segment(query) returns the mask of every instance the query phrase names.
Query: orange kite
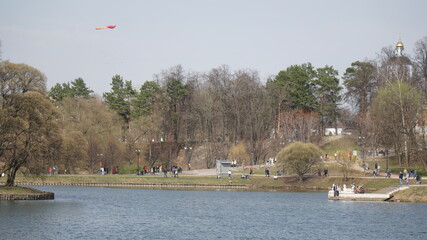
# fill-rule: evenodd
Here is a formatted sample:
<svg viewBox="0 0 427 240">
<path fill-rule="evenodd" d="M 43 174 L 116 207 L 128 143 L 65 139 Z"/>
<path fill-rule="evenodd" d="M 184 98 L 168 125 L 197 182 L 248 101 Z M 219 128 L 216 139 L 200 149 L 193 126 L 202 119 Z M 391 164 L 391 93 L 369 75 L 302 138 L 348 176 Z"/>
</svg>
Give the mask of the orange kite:
<svg viewBox="0 0 427 240">
<path fill-rule="evenodd" d="M 116 28 L 116 25 L 110 25 L 108 26 L 96 28 L 96 30 L 108 29 L 112 29 Z"/>
</svg>

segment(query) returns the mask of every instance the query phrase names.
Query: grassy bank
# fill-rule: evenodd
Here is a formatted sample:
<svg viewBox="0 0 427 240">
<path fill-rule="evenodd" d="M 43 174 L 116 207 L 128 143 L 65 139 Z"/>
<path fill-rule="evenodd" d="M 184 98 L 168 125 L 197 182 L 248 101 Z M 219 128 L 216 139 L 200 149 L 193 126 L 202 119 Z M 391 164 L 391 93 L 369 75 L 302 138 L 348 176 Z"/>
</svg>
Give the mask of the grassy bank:
<svg viewBox="0 0 427 240">
<path fill-rule="evenodd" d="M 283 185 L 283 181 L 278 180 L 274 181 L 272 177 L 269 178 L 257 176 L 252 176 L 249 180 L 240 178 L 239 176 L 235 175 L 230 179 L 226 176 L 222 176 L 222 179 L 216 179 L 216 176 L 184 176 L 182 175 L 177 178 L 171 177 L 164 178 L 163 175 L 146 175 L 142 176 L 132 175 L 56 175 L 52 176 L 18 176 L 14 182 L 32 183 L 57 183 L 61 184 L 84 183 L 96 183 L 141 184 L 155 184 L 159 185 L 164 184 L 189 185 L 191 184 L 198 185 L 243 185 L 255 188 L 257 187 L 268 188 L 276 188 Z"/>
<path fill-rule="evenodd" d="M 396 202 L 410 202 L 423 203 L 427 203 L 427 187 L 412 187 L 408 189 L 394 193 L 394 195 L 391 201 Z"/>
<path fill-rule="evenodd" d="M 181 176 L 177 178 L 170 177 L 165 178 L 161 175 L 146 175 L 142 176 L 132 175 L 55 175 L 53 176 L 18 176 L 15 182 L 30 183 L 43 183 L 47 184 L 51 183 L 58 184 L 89 183 L 136 184 L 149 184 L 196 185 L 216 186 L 229 185 L 240 185 L 247 186 L 249 190 L 254 191 L 328 191 L 334 183 L 340 185 L 345 183 L 348 187 L 353 183 L 364 187 L 367 192 L 373 192 L 377 190 L 391 186 L 398 185 L 398 179 L 376 178 L 356 177 L 343 181 L 342 177 L 307 177 L 304 182 L 299 182 L 297 178 L 293 177 L 281 177 L 274 181 L 272 177 L 256 176 L 252 176 L 249 180 L 240 178 L 236 175 L 230 179 L 224 175 L 222 179 L 218 179 L 214 176 Z M 427 203 L 427 187 L 413 187 L 407 190 L 395 193 L 391 201 L 402 202 L 416 202 Z M 37 194 L 42 191 L 26 187 L 10 187 L 0 186 L 0 194 Z M 411 185 L 416 183 L 411 181 Z"/>
<path fill-rule="evenodd" d="M 288 176 L 280 178 L 274 181 L 272 177 L 256 176 L 251 176 L 249 180 L 240 178 L 239 175 L 235 175 L 230 179 L 226 176 L 216 180 L 216 176 L 181 176 L 177 178 L 170 177 L 165 178 L 161 175 L 146 175 L 142 176 L 132 175 L 54 175 L 52 176 L 18 176 L 15 182 L 30 183 L 51 183 L 62 184 L 85 183 L 102 183 L 135 184 L 166 184 L 187 185 L 191 184 L 198 185 L 243 185 L 253 190 L 267 190 L 272 189 L 281 190 L 329 190 L 332 184 L 345 184 L 349 187 L 352 183 L 363 186 L 366 190 L 370 192 L 394 185 L 398 185 L 398 179 L 356 177 L 350 178 L 346 182 L 340 177 L 307 177 L 304 182 L 299 182 L 297 178 Z M 415 182 L 411 182 L 413 185 Z"/>
<path fill-rule="evenodd" d="M 20 187 L 16 186 L 12 187 L 8 186 L 0 186 L 0 194 L 37 194 L 44 193 L 41 191 L 36 189 L 25 187 Z"/>
</svg>

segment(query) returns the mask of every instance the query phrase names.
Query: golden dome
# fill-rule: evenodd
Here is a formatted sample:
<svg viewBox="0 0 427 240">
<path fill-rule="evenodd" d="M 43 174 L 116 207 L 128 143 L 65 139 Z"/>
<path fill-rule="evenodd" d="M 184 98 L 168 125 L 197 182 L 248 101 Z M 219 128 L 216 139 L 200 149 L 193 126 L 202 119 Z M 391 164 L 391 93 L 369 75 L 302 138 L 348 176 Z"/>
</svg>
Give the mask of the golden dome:
<svg viewBox="0 0 427 240">
<path fill-rule="evenodd" d="M 400 41 L 396 44 L 396 48 L 402 48 L 403 50 L 404 46 L 403 43 Z"/>
</svg>

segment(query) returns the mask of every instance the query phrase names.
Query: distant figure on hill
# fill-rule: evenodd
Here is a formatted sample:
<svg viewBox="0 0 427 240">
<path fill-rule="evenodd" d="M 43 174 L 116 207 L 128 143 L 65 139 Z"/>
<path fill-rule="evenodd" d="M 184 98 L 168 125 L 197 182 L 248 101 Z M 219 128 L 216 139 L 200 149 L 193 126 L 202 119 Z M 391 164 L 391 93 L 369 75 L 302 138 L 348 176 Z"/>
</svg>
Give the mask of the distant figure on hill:
<svg viewBox="0 0 427 240">
<path fill-rule="evenodd" d="M 324 169 L 324 175 L 322 176 L 326 176 L 324 177 L 328 176 L 328 169 Z"/>
<path fill-rule="evenodd" d="M 422 184 L 421 176 L 418 174 L 416 176 L 416 183 L 418 184 Z"/>
<path fill-rule="evenodd" d="M 386 173 L 387 175 L 386 176 L 387 178 L 391 178 L 391 173 L 390 169 L 387 169 Z"/>
</svg>

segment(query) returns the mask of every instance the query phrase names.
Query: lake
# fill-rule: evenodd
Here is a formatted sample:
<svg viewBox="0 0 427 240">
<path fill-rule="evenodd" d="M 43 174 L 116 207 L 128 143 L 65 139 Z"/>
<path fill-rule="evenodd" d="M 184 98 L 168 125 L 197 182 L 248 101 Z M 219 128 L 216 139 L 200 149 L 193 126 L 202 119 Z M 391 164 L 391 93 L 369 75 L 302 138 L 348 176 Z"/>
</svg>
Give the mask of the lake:
<svg viewBox="0 0 427 240">
<path fill-rule="evenodd" d="M 427 218 L 427 204 L 375 202 L 356 202 L 328 201 L 326 192 L 260 192 L 159 190 L 52 186 L 35 186 L 34 188 L 55 193 L 55 200 L 39 201 L 0 201 L 0 239 L 213 239 L 412 239 L 427 239 L 427 229 L 425 225 Z"/>
</svg>

